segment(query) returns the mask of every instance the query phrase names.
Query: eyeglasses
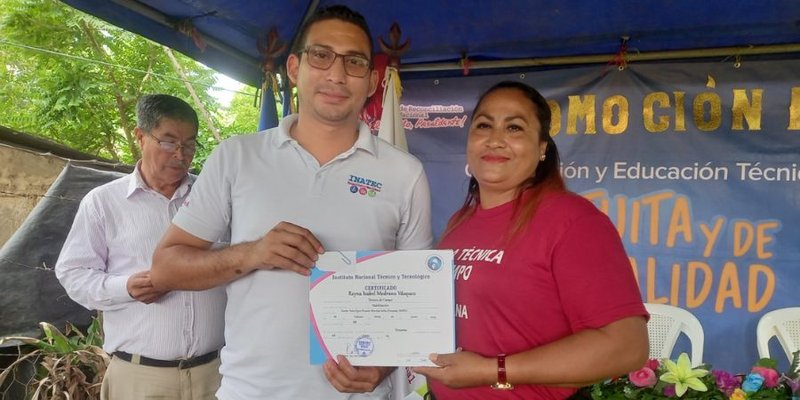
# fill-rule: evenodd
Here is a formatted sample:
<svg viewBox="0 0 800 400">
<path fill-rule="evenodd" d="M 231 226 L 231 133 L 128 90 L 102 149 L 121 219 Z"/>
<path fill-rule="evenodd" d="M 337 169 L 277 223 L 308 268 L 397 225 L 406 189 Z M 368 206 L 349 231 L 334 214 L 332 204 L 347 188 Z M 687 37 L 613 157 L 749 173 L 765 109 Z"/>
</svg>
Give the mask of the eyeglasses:
<svg viewBox="0 0 800 400">
<path fill-rule="evenodd" d="M 347 75 L 359 78 L 365 77 L 369 72 L 371 68 L 371 61 L 364 56 L 351 54 L 347 55 L 337 53 L 325 47 L 317 45 L 313 45 L 304 49 L 301 53 L 306 53 L 308 62 L 312 67 L 323 70 L 329 69 L 333 64 L 338 56 L 343 59 L 344 68 Z"/>
<path fill-rule="evenodd" d="M 192 155 L 196 152 L 197 148 L 197 144 L 193 140 L 190 142 L 185 144 L 166 140 L 162 140 L 150 133 L 146 134 L 151 137 L 158 142 L 160 147 L 162 151 L 169 153 L 173 153 L 180 149 L 184 155 Z"/>
</svg>

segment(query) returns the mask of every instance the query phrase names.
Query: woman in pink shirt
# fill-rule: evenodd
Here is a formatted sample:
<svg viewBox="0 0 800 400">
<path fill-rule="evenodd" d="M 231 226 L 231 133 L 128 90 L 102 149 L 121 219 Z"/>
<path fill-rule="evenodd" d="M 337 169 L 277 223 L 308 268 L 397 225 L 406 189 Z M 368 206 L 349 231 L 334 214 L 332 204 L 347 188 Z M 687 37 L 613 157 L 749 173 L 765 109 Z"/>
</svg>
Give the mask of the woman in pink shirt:
<svg viewBox="0 0 800 400">
<path fill-rule="evenodd" d="M 567 190 L 560 174 L 557 148 L 549 134 L 551 115 L 547 102 L 535 89 L 523 83 L 509 81 L 496 84 L 481 96 L 472 116 L 467 145 L 467 163 L 472 177 L 464 206 L 452 216 L 439 248 L 454 249 L 456 268 L 462 272 L 455 277 L 457 311 L 456 334 L 459 351 L 451 354 L 431 354 L 431 360 L 440 367 L 415 368 L 416 372 L 426 375 L 436 400 L 460 399 L 564 399 L 574 394 L 579 387 L 640 368 L 648 356 L 647 315 L 628 259 L 616 230 L 608 218 L 587 200 Z"/>
</svg>

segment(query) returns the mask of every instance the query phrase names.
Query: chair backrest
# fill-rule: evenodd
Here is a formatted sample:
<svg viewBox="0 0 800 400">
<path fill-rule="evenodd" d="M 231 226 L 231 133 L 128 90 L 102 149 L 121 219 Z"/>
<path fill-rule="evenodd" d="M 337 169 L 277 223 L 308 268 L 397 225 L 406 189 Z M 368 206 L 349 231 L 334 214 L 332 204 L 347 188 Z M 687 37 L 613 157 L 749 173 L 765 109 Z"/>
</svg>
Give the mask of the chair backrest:
<svg viewBox="0 0 800 400">
<path fill-rule="evenodd" d="M 768 312 L 761 317 L 757 326 L 757 345 L 759 357 L 764 358 L 770 357 L 769 352 L 769 342 L 773 335 L 777 337 L 789 360 L 791 362 L 793 352 L 800 350 L 800 307 L 790 307 L 775 310 Z"/>
<path fill-rule="evenodd" d="M 660 359 L 671 358 L 673 349 L 681 332 L 687 336 L 691 344 L 691 360 L 693 367 L 702 364 L 704 340 L 704 334 L 702 326 L 698 319 L 690 312 L 684 309 L 670 305 L 650 303 L 645 303 L 645 307 L 651 316 L 647 324 L 648 333 L 650 344 L 650 358 Z"/>
</svg>

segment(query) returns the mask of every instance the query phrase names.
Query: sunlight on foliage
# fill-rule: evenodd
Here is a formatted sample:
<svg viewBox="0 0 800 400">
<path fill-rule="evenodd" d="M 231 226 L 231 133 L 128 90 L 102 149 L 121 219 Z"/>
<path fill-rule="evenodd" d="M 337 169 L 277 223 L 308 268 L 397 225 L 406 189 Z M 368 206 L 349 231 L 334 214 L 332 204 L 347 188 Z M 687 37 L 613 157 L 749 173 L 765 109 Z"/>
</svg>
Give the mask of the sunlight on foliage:
<svg viewBox="0 0 800 400">
<path fill-rule="evenodd" d="M 216 83 L 216 72 L 177 52 L 173 53 L 199 99 L 199 104 L 193 98 L 161 45 L 76 10 L 56 0 L 4 0 L 0 12 L 0 83 L 0 125 L 16 130 L 44 137 L 83 152 L 117 162 L 132 164 L 141 156 L 134 136 L 136 100 L 143 94 L 160 93 L 175 95 L 185 100 L 197 110 L 200 118 L 199 140 L 206 154 L 218 144 L 208 125 L 213 124 L 223 137 L 238 133 L 255 131 L 258 120 L 258 108 L 253 104 L 254 88 L 242 89 L 241 107 L 222 108 L 209 91 Z M 202 154 L 193 166 L 197 169 L 205 158 Z M 208 110 L 209 118 L 205 118 L 199 107 Z"/>
</svg>

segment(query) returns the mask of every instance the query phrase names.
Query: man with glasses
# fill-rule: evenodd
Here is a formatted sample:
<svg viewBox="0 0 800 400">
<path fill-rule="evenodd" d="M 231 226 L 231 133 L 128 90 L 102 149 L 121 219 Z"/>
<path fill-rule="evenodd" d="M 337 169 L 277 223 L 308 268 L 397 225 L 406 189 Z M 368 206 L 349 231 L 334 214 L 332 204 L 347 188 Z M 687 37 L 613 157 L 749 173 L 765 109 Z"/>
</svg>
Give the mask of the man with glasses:
<svg viewBox="0 0 800 400">
<path fill-rule="evenodd" d="M 198 117 L 189 104 L 175 97 L 161 94 L 143 96 L 138 100 L 136 136 L 142 155 L 133 173 L 94 189 L 84 196 L 55 268 L 56 275 L 72 299 L 86 308 L 103 311 L 104 350 L 113 356 L 102 384 L 101 399 L 120 400 L 154 398 L 177 399 L 213 399 L 220 382 L 218 351 L 223 345 L 225 294 L 221 287 L 196 292 L 156 290 L 152 285 L 150 270 L 154 248 L 178 209 L 188 196 L 195 177 L 187 173 L 196 149 Z"/>
<path fill-rule="evenodd" d="M 234 137 L 221 143 L 208 159 L 192 193 L 165 234 L 154 255 L 153 285 L 160 290 L 188 289 L 199 290 L 226 284 L 228 301 L 221 371 L 223 378 L 217 397 L 222 400 L 387 398 L 390 389 L 384 380 L 392 368 L 353 367 L 342 355 L 320 367 L 309 364 L 309 272 L 320 252 L 327 250 L 383 250 L 428 248 L 432 241 L 428 182 L 419 160 L 372 135 L 367 126 L 359 121 L 359 112 L 377 87 L 377 73 L 372 68 L 372 40 L 364 17 L 343 6 L 333 6 L 316 12 L 304 25 L 287 60 L 287 75 L 298 89 L 299 113 L 283 119 L 278 127 L 254 135 Z M 211 251 L 209 245 L 230 228 L 232 247 Z"/>
</svg>

